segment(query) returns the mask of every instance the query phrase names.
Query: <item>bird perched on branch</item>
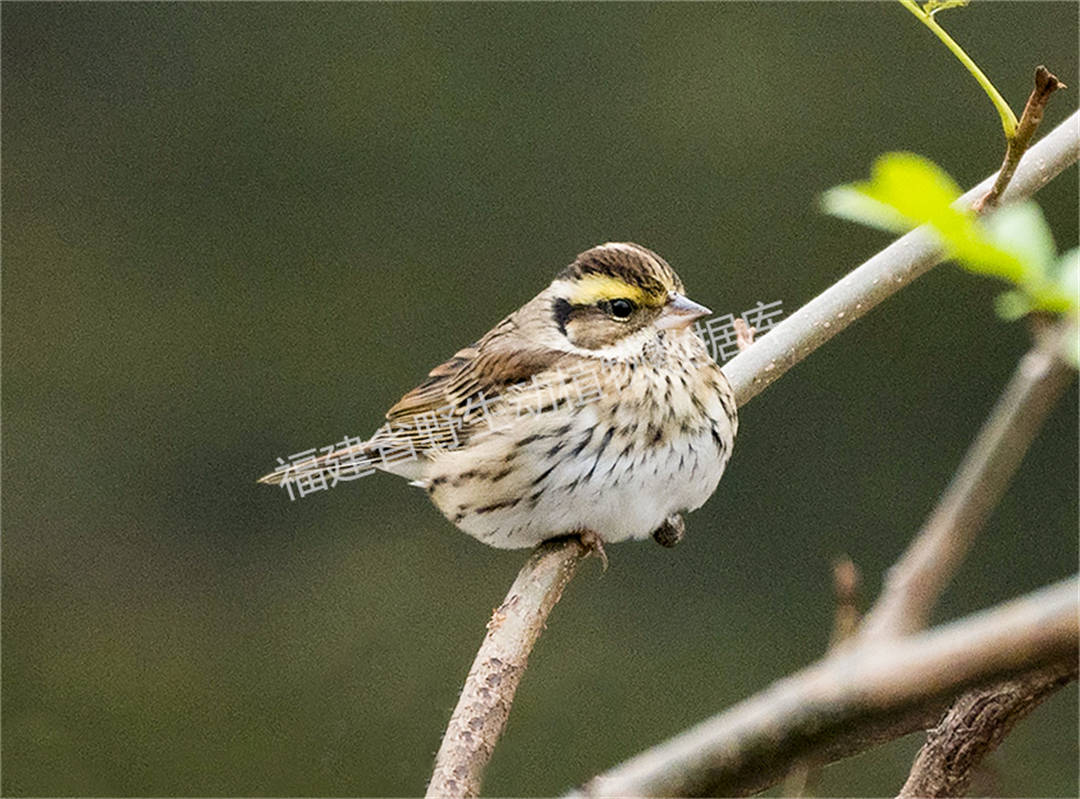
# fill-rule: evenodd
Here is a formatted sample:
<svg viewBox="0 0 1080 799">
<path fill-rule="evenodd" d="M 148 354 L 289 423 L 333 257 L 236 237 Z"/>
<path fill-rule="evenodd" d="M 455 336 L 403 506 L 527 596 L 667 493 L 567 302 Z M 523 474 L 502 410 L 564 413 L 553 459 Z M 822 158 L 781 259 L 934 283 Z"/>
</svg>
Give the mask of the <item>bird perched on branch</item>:
<svg viewBox="0 0 1080 799">
<path fill-rule="evenodd" d="M 496 548 L 522 548 L 562 535 L 577 534 L 603 554 L 603 544 L 651 536 L 670 547 L 683 537 L 682 512 L 699 508 L 715 489 L 730 456 L 737 428 L 736 404 L 728 381 L 690 325 L 710 310 L 686 297 L 681 279 L 659 255 L 634 243 L 608 243 L 582 252 L 545 290 L 499 323 L 476 343 L 457 352 L 387 412 L 387 423 L 371 437 L 306 460 L 288 463 L 259 481 L 276 485 L 308 479 L 348 479 L 373 467 L 405 477 L 424 490 L 442 513 L 461 530 Z"/>
</svg>

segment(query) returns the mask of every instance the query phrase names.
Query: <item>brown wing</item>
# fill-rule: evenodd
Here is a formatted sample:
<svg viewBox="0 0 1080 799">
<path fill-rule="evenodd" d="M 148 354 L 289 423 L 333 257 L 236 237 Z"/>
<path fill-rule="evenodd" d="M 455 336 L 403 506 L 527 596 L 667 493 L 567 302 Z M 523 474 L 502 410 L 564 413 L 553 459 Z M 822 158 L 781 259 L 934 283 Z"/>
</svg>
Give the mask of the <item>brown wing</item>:
<svg viewBox="0 0 1080 799">
<path fill-rule="evenodd" d="M 454 377 L 475 360 L 478 354 L 479 342 L 470 347 L 460 350 L 451 358 L 430 371 L 426 379 L 407 393 L 393 406 L 386 412 L 386 419 L 391 422 L 396 419 L 427 411 L 435 410 L 447 404 L 447 387 Z"/>
<path fill-rule="evenodd" d="M 568 355 L 564 352 L 531 344 L 520 335 L 512 316 L 508 317 L 475 344 L 462 350 L 432 370 L 424 381 L 405 395 L 386 414 L 388 424 L 376 438 L 389 435 L 396 439 L 409 438 L 418 451 L 440 448 L 448 449 L 463 446 L 472 434 L 485 420 L 485 412 L 491 410 L 508 388 L 531 379 L 534 375 L 554 367 Z"/>
</svg>

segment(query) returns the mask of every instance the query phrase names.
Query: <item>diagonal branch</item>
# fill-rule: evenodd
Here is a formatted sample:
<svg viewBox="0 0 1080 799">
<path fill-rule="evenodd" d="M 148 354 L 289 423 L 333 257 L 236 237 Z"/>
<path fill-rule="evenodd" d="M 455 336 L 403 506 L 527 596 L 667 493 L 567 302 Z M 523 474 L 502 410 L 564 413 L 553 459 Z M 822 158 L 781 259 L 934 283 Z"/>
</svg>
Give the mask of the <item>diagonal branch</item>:
<svg viewBox="0 0 1080 799">
<path fill-rule="evenodd" d="M 921 629 L 952 576 L 959 567 L 987 516 L 998 502 L 1051 408 L 1076 373 L 1059 356 L 1065 336 L 1076 334 L 1067 322 L 1043 335 L 1019 363 L 1011 379 L 935 509 L 901 559 L 889 571 L 882 592 L 859 632 L 859 641 L 882 640 Z"/>
<path fill-rule="evenodd" d="M 535 619 L 535 627 L 531 625 L 512 635 L 510 629 L 496 640 L 489 634 L 482 643 L 438 755 L 428 796 L 469 797 L 478 795 L 482 774 L 505 722 L 521 673 L 504 686 L 482 684 L 486 677 L 476 666 L 494 657 L 523 667 L 548 615 L 586 551 L 572 538 L 543 544 L 521 570 L 503 606 L 516 596 L 515 612 Z M 943 253 L 930 232 L 920 229 L 907 234 L 839 281 L 726 364 L 724 370 L 732 385 L 739 407 L 744 405 L 793 366 L 862 315 L 941 261 Z M 1002 199 L 1006 201 L 1028 197 L 1080 158 L 1080 113 L 1076 113 L 1029 150 Z M 461 728 L 454 723 L 467 713 L 480 718 L 499 707 L 504 721 L 487 729 L 483 741 L 450 745 L 447 739 L 461 739 Z M 995 179 L 991 176 L 960 198 L 969 204 L 989 190 Z M 518 585 L 530 585 L 528 593 L 517 592 Z"/>
<path fill-rule="evenodd" d="M 942 261 L 943 255 L 934 235 L 923 227 L 905 235 L 865 262 L 779 324 L 723 367 L 733 387 L 738 405 L 742 406 L 812 352 L 878 304 Z M 1030 149 L 1019 165 L 1010 184 L 1003 194 L 1004 203 L 1029 197 L 1080 158 L 1080 112 L 1076 112 Z M 964 194 L 957 203 L 969 206 L 990 189 L 995 179 L 992 175 Z"/>
<path fill-rule="evenodd" d="M 756 793 L 783 778 L 792 762 L 814 764 L 831 762 L 920 727 L 935 716 L 960 689 L 1050 664 L 1074 660 L 1080 630 L 1077 601 L 1078 579 L 1072 578 L 963 620 L 881 646 L 867 646 L 841 652 L 774 684 L 771 688 L 592 779 L 575 797 L 649 796 L 732 796 Z"/>
</svg>

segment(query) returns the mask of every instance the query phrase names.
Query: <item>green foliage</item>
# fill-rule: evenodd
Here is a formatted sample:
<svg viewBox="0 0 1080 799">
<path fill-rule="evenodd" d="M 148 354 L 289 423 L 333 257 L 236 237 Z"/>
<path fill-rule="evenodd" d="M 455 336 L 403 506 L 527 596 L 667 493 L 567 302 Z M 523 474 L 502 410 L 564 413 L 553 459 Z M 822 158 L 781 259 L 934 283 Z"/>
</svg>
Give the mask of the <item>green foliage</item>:
<svg viewBox="0 0 1080 799">
<path fill-rule="evenodd" d="M 1076 248 L 1059 257 L 1051 232 L 1036 202 L 1028 201 L 1003 208 L 983 219 L 955 203 L 962 193 L 951 177 L 932 161 L 911 153 L 896 152 L 880 156 L 872 167 L 870 180 L 838 186 L 823 193 L 822 206 L 827 213 L 891 232 L 902 233 L 926 223 L 940 238 L 948 256 L 970 271 L 1011 282 L 1015 288 L 998 297 L 997 310 L 1002 317 L 1013 320 L 1033 311 L 1077 314 L 1080 303 L 1080 252 Z"/>
</svg>

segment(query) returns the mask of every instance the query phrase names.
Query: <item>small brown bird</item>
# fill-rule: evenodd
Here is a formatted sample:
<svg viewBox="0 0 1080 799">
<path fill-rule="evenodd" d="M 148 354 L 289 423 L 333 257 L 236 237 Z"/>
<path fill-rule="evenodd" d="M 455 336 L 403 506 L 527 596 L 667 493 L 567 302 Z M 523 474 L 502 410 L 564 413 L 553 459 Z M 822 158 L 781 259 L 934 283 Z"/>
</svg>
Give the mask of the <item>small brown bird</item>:
<svg viewBox="0 0 1080 799">
<path fill-rule="evenodd" d="M 298 463 L 291 463 L 259 479 L 263 483 L 280 484 L 317 474 L 345 477 L 373 467 L 406 477 L 423 489 L 452 524 L 485 543 L 498 548 L 530 547 L 557 536 L 579 534 L 595 545 L 651 536 L 672 547 L 683 535 L 682 512 L 699 508 L 714 491 L 732 451 L 737 428 L 736 403 L 726 378 L 690 325 L 710 310 L 686 298 L 681 280 L 660 256 L 634 243 L 609 243 L 584 251 L 541 293 L 440 366 L 387 412 L 387 423 L 367 441 Z"/>
</svg>

